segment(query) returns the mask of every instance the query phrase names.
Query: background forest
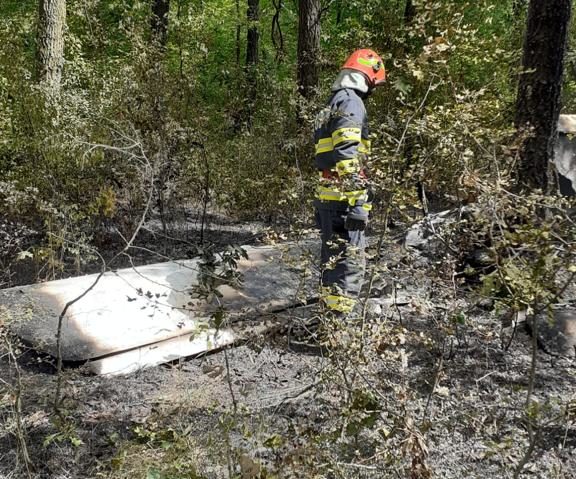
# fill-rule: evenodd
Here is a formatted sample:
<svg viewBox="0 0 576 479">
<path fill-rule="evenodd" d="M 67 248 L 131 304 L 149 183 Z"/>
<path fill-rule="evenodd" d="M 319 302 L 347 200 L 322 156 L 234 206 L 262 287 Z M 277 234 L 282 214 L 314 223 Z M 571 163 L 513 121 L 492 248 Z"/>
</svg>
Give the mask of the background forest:
<svg viewBox="0 0 576 479">
<path fill-rule="evenodd" d="M 230 243 L 277 242 L 313 234 L 313 122 L 343 61 L 356 48 L 372 48 L 384 57 L 389 82 L 367 100 L 374 149 L 368 166 L 377 192 L 371 234 L 378 239 L 369 273 L 415 293 L 408 311 L 391 310 L 385 321 L 366 322 L 360 334 L 332 324 L 348 338 L 330 345 L 330 360 L 295 354 L 261 339 L 175 370 L 158 368 L 123 380 L 84 377 L 79 370 L 55 371 L 49 359 L 36 357 L 5 330 L 0 314 L 0 439 L 0 477 L 92 477 L 166 479 L 321 477 L 511 477 L 576 478 L 574 361 L 541 358 L 536 334 L 528 337 L 517 318 L 545 312 L 561 300 L 574 301 L 576 227 L 572 221 L 573 201 L 558 196 L 547 171 L 558 114 L 576 112 L 576 31 L 567 0 L 549 0 L 540 12 L 550 28 L 533 36 L 555 47 L 547 32 L 567 33 L 567 50 L 558 49 L 551 115 L 538 124 L 539 110 L 521 97 L 536 69 L 522 68 L 529 3 L 524 0 L 0 0 L 0 289 L 96 271 L 113 258 L 114 267 L 214 253 Z M 410 225 L 433 212 L 466 205 L 466 213 L 450 224 L 429 258 L 414 257 L 396 245 Z M 273 393 L 286 385 L 289 398 L 276 403 Z M 536 135 L 521 128 L 536 122 Z M 49 399 L 58 387 L 54 412 Z M 478 250 L 487 260 L 472 261 Z M 304 376 L 311 384 L 297 389 Z"/>
<path fill-rule="evenodd" d="M 127 237 L 147 201 L 147 184 L 154 183 L 153 205 L 166 223 L 185 207 L 205 205 L 235 217 L 288 222 L 309 221 L 311 208 L 312 119 L 327 96 L 332 79 L 349 52 L 367 45 L 383 53 L 390 83 L 369 101 L 375 148 L 372 167 L 385 207 L 377 210 L 401 215 L 412 206 L 420 208 L 414 187 L 419 181 L 440 203 L 457 202 L 467 197 L 467 178 L 490 178 L 508 173 L 515 160 L 511 134 L 526 7 L 522 1 L 309 1 L 311 24 L 319 27 L 316 46 L 300 56 L 314 55 L 314 63 L 298 62 L 299 9 L 296 1 L 250 1 L 250 7 L 239 1 L 66 1 L 64 63 L 56 93 L 46 96 L 46 87 L 38 83 L 37 37 L 38 1 L 2 1 L 0 68 L 0 176 L 5 222 L 2 257 L 6 267 L 15 253 L 27 251 L 40 261 L 57 259 L 72 243 L 97 245 L 105 225 L 114 224 Z M 570 112 L 574 98 L 574 54 L 568 51 L 563 108 Z M 154 16 L 152 9 L 169 9 L 167 16 Z M 53 264 L 48 277 L 63 265 Z M 3 285 L 13 284 L 4 276 Z"/>
</svg>

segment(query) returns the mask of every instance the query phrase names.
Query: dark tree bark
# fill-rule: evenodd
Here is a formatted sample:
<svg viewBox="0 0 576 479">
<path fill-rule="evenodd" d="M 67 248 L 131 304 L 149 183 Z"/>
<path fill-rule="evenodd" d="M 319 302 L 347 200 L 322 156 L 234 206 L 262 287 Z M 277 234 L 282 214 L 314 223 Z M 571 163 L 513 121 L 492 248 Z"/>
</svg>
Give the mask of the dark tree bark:
<svg viewBox="0 0 576 479">
<path fill-rule="evenodd" d="M 246 99 L 243 110 L 240 115 L 241 122 L 250 130 L 252 129 L 252 122 L 258 90 L 257 79 L 257 69 L 259 58 L 259 39 L 260 35 L 259 30 L 259 0 L 248 0 L 247 19 L 248 22 L 245 66 L 246 82 Z M 240 127 L 240 122 L 234 127 L 237 131 Z"/>
<path fill-rule="evenodd" d="M 166 47 L 169 21 L 169 16 L 170 0 L 152 0 L 151 29 L 153 39 L 162 47 Z"/>
<path fill-rule="evenodd" d="M 272 19 L 271 34 L 271 39 L 276 51 L 276 61 L 281 62 L 284 56 L 284 38 L 280 22 L 280 16 L 283 6 L 283 0 L 272 0 L 273 5 L 275 9 L 275 12 Z"/>
<path fill-rule="evenodd" d="M 546 191 L 548 187 L 549 167 L 557 134 L 557 125 L 560 108 L 563 69 L 571 11 L 571 0 L 531 0 L 529 6 L 527 24 L 523 47 L 522 70 L 519 83 L 516 107 L 515 125 L 520 134 L 527 135 L 520 150 L 519 179 L 522 186 L 530 188 L 540 188 Z"/>
<path fill-rule="evenodd" d="M 39 11 L 37 35 L 36 66 L 36 75 L 39 82 L 44 84 L 49 87 L 52 91 L 57 93 L 59 91 L 64 61 L 64 31 L 66 23 L 66 4 L 65 0 L 39 0 Z"/>
<path fill-rule="evenodd" d="M 343 4 L 342 0 L 339 0 L 336 6 L 336 24 L 339 25 L 342 23 L 343 17 Z"/>
<path fill-rule="evenodd" d="M 298 53 L 297 51 L 298 63 L 297 79 L 299 90 L 303 97 L 310 98 L 314 95 L 319 79 L 320 26 L 320 20 L 322 12 L 321 5 L 321 0 L 299 0 Z"/>
<path fill-rule="evenodd" d="M 251 66 L 257 65 L 259 57 L 259 30 L 258 26 L 259 16 L 259 0 L 248 0 L 247 20 L 248 20 L 247 40 L 246 53 L 246 65 L 250 67 Z"/>
<path fill-rule="evenodd" d="M 412 0 L 407 0 L 405 5 L 404 16 L 404 21 L 406 25 L 407 25 L 411 24 L 415 17 L 417 12 Z"/>
<path fill-rule="evenodd" d="M 236 57 L 236 63 L 239 67 L 240 63 L 241 53 L 241 34 L 240 11 L 240 4 L 239 0 L 236 0 L 235 4 L 236 8 L 236 13 L 237 17 L 236 22 L 236 35 L 235 39 Z"/>
</svg>

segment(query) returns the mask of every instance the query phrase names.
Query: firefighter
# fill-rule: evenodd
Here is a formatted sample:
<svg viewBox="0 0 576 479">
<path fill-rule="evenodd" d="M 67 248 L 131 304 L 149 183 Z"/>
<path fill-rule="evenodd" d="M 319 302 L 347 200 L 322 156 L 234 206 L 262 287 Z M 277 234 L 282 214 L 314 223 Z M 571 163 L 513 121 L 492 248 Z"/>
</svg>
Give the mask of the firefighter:
<svg viewBox="0 0 576 479">
<path fill-rule="evenodd" d="M 325 108 L 317 115 L 315 123 L 315 164 L 319 172 L 319 183 L 315 199 L 316 217 L 322 240 L 321 256 L 322 266 L 322 301 L 328 310 L 346 315 L 353 309 L 362 285 L 365 265 L 364 250 L 366 245 L 365 230 L 372 206 L 368 179 L 362 163 L 370 150 L 370 144 L 367 117 L 364 101 L 376 87 L 384 83 L 386 75 L 381 57 L 372 50 L 361 49 L 354 52 L 344 64 L 332 87 L 332 93 Z"/>
</svg>

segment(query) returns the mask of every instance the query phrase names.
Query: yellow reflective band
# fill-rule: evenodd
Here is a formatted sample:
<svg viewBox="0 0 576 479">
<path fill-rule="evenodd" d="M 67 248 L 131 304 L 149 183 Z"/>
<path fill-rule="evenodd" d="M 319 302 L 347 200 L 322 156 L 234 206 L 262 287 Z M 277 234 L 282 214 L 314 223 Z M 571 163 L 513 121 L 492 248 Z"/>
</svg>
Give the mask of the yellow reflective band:
<svg viewBox="0 0 576 479">
<path fill-rule="evenodd" d="M 378 64 L 379 62 L 380 61 L 376 58 L 371 58 L 367 59 L 363 58 L 359 58 L 357 59 L 358 63 L 359 63 L 366 66 L 372 66 L 372 67 Z"/>
<path fill-rule="evenodd" d="M 333 150 L 333 147 L 332 138 L 322 138 L 316 143 L 315 148 L 315 153 L 318 154 L 329 152 Z"/>
<path fill-rule="evenodd" d="M 360 191 L 343 192 L 346 197 L 350 206 L 355 206 L 357 201 L 364 200 L 362 201 L 367 201 L 367 190 L 358 190 Z"/>
<path fill-rule="evenodd" d="M 345 313 L 349 313 L 353 308 L 357 300 L 344 296 L 330 295 L 322 299 L 326 306 L 331 310 Z"/>
<path fill-rule="evenodd" d="M 332 141 L 334 146 L 335 146 L 343 142 L 350 141 L 361 142 L 361 128 L 353 128 L 347 127 L 349 128 L 342 128 L 335 130 L 332 134 Z"/>
<path fill-rule="evenodd" d="M 358 201 L 366 202 L 368 198 L 367 195 L 367 190 L 351 191 L 347 192 L 343 192 L 339 190 L 330 187 L 322 186 L 318 186 L 317 191 L 317 198 L 323 201 L 347 201 L 350 206 L 355 206 Z"/>
<path fill-rule="evenodd" d="M 362 139 L 361 141 L 361 145 L 359 145 L 358 150 L 361 153 L 369 154 L 371 151 L 371 140 L 366 139 Z"/>
<path fill-rule="evenodd" d="M 372 209 L 372 204 L 370 203 L 364 203 L 362 206 L 362 208 L 366 211 L 371 211 Z"/>
<path fill-rule="evenodd" d="M 336 167 L 338 174 L 342 176 L 349 174 L 358 173 L 360 170 L 360 163 L 358 159 L 349 159 L 347 160 L 342 160 L 336 163 Z"/>
<path fill-rule="evenodd" d="M 338 190 L 335 190 L 331 188 L 319 186 L 317 192 L 317 198 L 323 201 L 347 201 L 347 197 L 343 193 Z"/>
<path fill-rule="evenodd" d="M 326 145 L 328 146 L 319 147 L 317 146 L 315 150 L 315 153 L 316 155 L 333 151 L 333 149 L 332 145 Z"/>
</svg>

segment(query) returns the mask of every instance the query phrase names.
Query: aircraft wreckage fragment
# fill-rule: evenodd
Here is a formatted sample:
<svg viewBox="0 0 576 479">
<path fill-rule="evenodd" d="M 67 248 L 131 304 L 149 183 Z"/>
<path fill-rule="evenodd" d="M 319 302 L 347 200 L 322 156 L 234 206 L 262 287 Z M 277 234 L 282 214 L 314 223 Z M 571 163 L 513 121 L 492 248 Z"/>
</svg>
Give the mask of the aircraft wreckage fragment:
<svg viewBox="0 0 576 479">
<path fill-rule="evenodd" d="M 237 271 L 243 274 L 240 287 L 218 286 L 219 298 L 211 302 L 193 298 L 192 294 L 199 281 L 200 259 L 173 261 L 106 272 L 87 294 L 69 307 L 63 320 L 60 347 L 62 358 L 67 361 L 87 361 L 89 369 L 97 374 L 122 374 L 219 348 L 233 342 L 239 337 L 232 323 L 258 322 L 258 318 L 267 313 L 302 304 L 302 299 L 313 294 L 317 279 L 313 277 L 310 259 L 316 256 L 306 244 L 277 246 L 243 247 L 249 258 L 238 261 Z M 58 320 L 66 304 L 86 292 L 95 281 L 98 274 L 83 276 L 0 290 L 0 322 L 5 322 L 15 334 L 38 350 L 56 356 Z M 220 307 L 226 312 L 227 321 L 217 328 L 211 320 Z"/>
</svg>

